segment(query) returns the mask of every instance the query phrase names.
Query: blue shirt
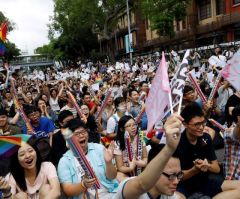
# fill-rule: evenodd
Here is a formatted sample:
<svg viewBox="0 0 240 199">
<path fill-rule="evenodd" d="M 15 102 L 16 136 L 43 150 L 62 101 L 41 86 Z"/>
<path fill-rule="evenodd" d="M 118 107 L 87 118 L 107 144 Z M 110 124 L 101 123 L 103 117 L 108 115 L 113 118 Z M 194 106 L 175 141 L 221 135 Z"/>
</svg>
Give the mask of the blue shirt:
<svg viewBox="0 0 240 199">
<path fill-rule="evenodd" d="M 39 137 L 47 137 L 49 133 L 54 131 L 55 129 L 54 123 L 51 121 L 53 120 L 51 120 L 46 117 L 41 117 L 39 122 L 39 126 L 35 127 L 33 126 L 34 131 L 36 132 L 36 136 Z M 24 125 L 23 132 L 25 134 L 27 133 L 27 129 L 26 125 Z"/>
<path fill-rule="evenodd" d="M 107 179 L 106 174 L 106 166 L 104 158 L 104 148 L 105 147 L 100 144 L 94 143 L 88 143 L 88 151 L 87 156 L 86 156 L 96 175 L 102 187 L 103 186 L 110 193 L 117 192 L 118 184 L 118 183 L 116 179 L 112 180 Z M 81 182 L 81 176 L 85 176 L 82 170 L 76 163 L 76 159 L 73 155 L 73 154 L 69 149 L 63 156 L 60 160 L 58 166 L 58 175 L 60 183 L 72 183 L 72 184 Z M 76 197 L 72 197 L 72 199 L 79 199 L 79 196 L 74 196 Z"/>
</svg>

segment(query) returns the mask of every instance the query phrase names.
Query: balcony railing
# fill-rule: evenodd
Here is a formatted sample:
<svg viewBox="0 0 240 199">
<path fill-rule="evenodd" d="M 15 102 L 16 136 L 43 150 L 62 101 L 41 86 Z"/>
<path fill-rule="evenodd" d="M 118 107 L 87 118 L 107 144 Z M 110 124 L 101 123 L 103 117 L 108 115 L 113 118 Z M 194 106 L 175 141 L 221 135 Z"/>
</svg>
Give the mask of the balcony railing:
<svg viewBox="0 0 240 199">
<path fill-rule="evenodd" d="M 202 34 L 208 32 L 214 31 L 224 27 L 225 26 L 240 22 L 240 14 L 238 13 L 231 13 L 229 14 L 228 14 L 217 16 L 216 20 L 214 20 L 210 23 L 209 23 L 202 25 L 198 25 L 197 28 L 197 34 Z"/>
</svg>

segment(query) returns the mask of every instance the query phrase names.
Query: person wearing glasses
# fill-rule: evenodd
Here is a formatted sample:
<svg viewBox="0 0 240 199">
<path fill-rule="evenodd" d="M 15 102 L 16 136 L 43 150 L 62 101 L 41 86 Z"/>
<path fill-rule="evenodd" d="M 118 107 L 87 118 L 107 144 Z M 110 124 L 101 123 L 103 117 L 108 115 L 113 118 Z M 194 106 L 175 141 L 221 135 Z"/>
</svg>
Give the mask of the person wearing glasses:
<svg viewBox="0 0 240 199">
<path fill-rule="evenodd" d="M 54 124 L 52 120 L 46 117 L 41 117 L 40 110 L 35 106 L 33 106 L 29 105 L 24 108 L 26 115 L 29 119 L 32 126 L 36 134 L 34 135 L 38 138 L 43 137 L 47 137 L 51 138 L 55 128 Z M 26 123 L 23 129 L 23 133 L 26 134 L 28 133 L 28 129 L 26 125 Z"/>
<path fill-rule="evenodd" d="M 60 160 L 58 166 L 58 175 L 64 195 L 70 199 L 99 198 L 110 199 L 117 192 L 118 184 L 116 179 L 117 171 L 115 167 L 112 162 L 114 157 L 113 152 L 114 148 L 113 143 L 109 145 L 108 149 L 105 149 L 103 145 L 95 143 L 89 143 L 89 134 L 85 123 L 78 119 L 73 119 L 68 122 L 67 127 L 73 132 L 73 136 L 76 136 L 82 150 L 85 154 L 101 186 L 97 193 L 93 186 L 96 182 L 96 179 L 93 178 L 89 179 L 85 176 L 85 172 L 78 161 L 74 156 L 71 150 L 67 151 Z"/>
<path fill-rule="evenodd" d="M 148 194 L 149 198 L 171 199 L 185 199 L 185 197 L 180 193 L 176 191 L 178 183 L 183 179 L 184 175 L 183 171 L 181 170 L 180 161 L 178 157 L 177 153 L 174 153 L 169 160 L 163 170 L 162 174 L 156 184 L 151 188 L 147 194 Z M 154 147 L 149 151 L 148 158 L 148 162 L 149 162 L 162 150 L 165 145 L 161 144 Z"/>
<path fill-rule="evenodd" d="M 181 137 L 180 132 L 181 127 L 183 118 L 174 114 L 167 119 L 164 125 L 166 140 L 166 145 L 155 148 L 149 153 L 149 162 L 146 167 L 140 175 L 128 178 L 121 182 L 119 186 L 117 194 L 112 199 L 185 199 L 185 197 L 180 194 L 175 193 L 176 191 L 176 187 L 179 182 L 183 177 L 180 166 L 180 162 L 176 157 L 172 157 L 177 146 Z"/>
<path fill-rule="evenodd" d="M 127 177 L 133 176 L 137 175 L 137 167 L 141 169 L 142 170 L 146 167 L 147 163 L 147 151 L 146 146 L 144 142 L 142 142 L 142 147 L 140 147 L 142 151 L 141 158 L 140 160 L 137 156 L 138 145 L 138 136 L 141 136 L 138 131 L 138 127 L 133 117 L 132 116 L 128 116 L 126 115 L 121 118 L 118 123 L 118 128 L 116 140 L 116 147 L 114 151 L 115 159 L 118 172 L 117 178 L 120 182 L 126 178 Z M 127 134 L 129 137 L 129 146 L 131 147 L 132 151 L 131 156 L 132 154 L 132 158 L 130 158 L 127 150 L 126 144 L 126 139 Z"/>
<path fill-rule="evenodd" d="M 240 181 L 228 180 L 224 180 L 223 175 L 220 175 L 220 167 L 216 157 L 211 138 L 209 134 L 204 133 L 204 129 L 206 122 L 203 111 L 200 106 L 196 103 L 192 103 L 187 105 L 183 110 L 181 114 L 184 120 L 183 124 L 186 128 L 182 134 L 179 144 L 176 151 L 179 157 L 184 175 L 183 180 L 179 184 L 177 190 L 181 193 L 186 197 L 188 197 L 194 193 L 199 192 L 209 197 L 217 199 L 226 198 L 239 198 L 240 190 Z"/>
</svg>

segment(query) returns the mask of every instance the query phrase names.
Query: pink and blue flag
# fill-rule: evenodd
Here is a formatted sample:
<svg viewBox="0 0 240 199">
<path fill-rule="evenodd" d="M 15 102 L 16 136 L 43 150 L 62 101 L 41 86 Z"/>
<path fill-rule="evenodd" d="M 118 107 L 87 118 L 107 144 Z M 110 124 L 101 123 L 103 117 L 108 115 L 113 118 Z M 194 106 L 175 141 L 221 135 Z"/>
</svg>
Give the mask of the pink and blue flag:
<svg viewBox="0 0 240 199">
<path fill-rule="evenodd" d="M 156 74 L 152 82 L 150 91 L 148 96 L 146 100 L 146 112 L 148 120 L 148 123 L 147 132 L 150 132 L 153 127 L 157 121 L 159 121 L 163 116 L 165 107 L 169 105 L 169 94 L 170 90 L 168 74 L 168 70 L 165 58 L 164 51 L 162 54 L 162 58 L 159 66 L 156 72 Z"/>
<path fill-rule="evenodd" d="M 225 79 L 238 91 L 240 91 L 240 50 L 238 50 L 228 62 L 226 66 L 220 71 L 220 73 L 224 79 Z"/>
</svg>

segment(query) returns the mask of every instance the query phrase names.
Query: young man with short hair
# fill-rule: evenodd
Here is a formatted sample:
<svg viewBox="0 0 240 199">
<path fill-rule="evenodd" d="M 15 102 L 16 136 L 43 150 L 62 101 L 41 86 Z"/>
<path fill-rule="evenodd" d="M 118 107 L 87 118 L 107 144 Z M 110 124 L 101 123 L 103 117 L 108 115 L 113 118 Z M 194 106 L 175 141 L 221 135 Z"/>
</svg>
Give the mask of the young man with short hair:
<svg viewBox="0 0 240 199">
<path fill-rule="evenodd" d="M 37 137 L 47 137 L 54 132 L 55 128 L 54 124 L 52 120 L 47 118 L 48 117 L 42 117 L 40 116 L 40 112 L 38 108 L 34 106 L 28 106 L 26 107 L 25 108 L 25 112 L 30 121 L 31 124 L 35 132 Z M 23 132 L 26 134 L 28 131 L 26 124 L 25 125 L 23 129 Z"/>
<path fill-rule="evenodd" d="M 206 124 L 206 120 L 203 112 L 197 103 L 193 103 L 186 106 L 183 110 L 181 114 L 184 120 L 185 131 L 182 133 L 180 141 L 176 151 L 177 151 L 181 163 L 181 167 L 184 173 L 184 177 L 182 183 L 181 181 L 178 187 L 178 191 L 187 197 L 196 192 L 201 192 L 205 195 L 216 199 L 235 198 L 239 198 L 240 192 L 240 182 L 235 180 L 224 180 L 223 176 L 219 175 L 220 169 L 215 153 L 213 146 L 211 137 L 203 131 Z M 210 178 L 210 174 L 215 177 Z"/>
</svg>

